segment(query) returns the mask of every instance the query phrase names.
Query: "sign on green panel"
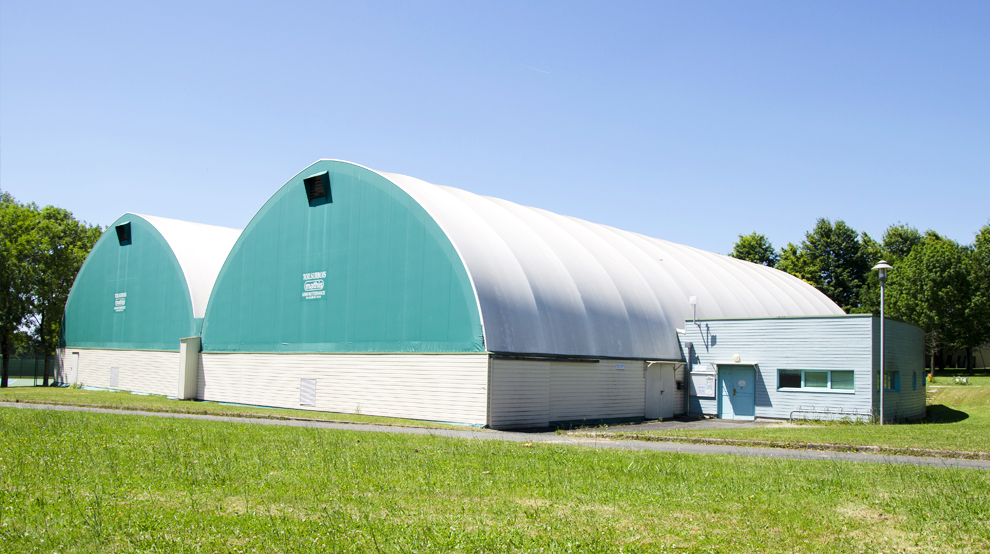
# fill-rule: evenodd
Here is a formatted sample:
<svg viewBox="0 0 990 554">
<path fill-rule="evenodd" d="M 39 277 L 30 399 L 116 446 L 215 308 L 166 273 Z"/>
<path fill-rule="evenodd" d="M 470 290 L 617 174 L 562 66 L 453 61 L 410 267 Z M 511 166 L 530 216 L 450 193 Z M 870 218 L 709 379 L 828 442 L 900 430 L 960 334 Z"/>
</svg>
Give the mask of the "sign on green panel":
<svg viewBox="0 0 990 554">
<path fill-rule="evenodd" d="M 481 321 L 470 281 L 455 249 L 434 220 L 408 194 L 379 174 L 346 162 L 320 161 L 306 169 L 283 186 L 254 217 L 239 238 L 218 277 L 207 309 L 203 330 L 203 351 L 266 352 L 483 352 Z"/>
<path fill-rule="evenodd" d="M 74 283 L 66 305 L 63 329 L 63 342 L 68 347 L 150 350 L 178 350 L 179 339 L 196 334 L 190 296 L 183 273 L 171 249 L 158 231 L 150 224 L 138 216 L 128 214 L 118 219 L 99 240 L 87 258 Z M 127 241 L 120 240 L 112 228 L 130 222 L 130 233 Z"/>
</svg>

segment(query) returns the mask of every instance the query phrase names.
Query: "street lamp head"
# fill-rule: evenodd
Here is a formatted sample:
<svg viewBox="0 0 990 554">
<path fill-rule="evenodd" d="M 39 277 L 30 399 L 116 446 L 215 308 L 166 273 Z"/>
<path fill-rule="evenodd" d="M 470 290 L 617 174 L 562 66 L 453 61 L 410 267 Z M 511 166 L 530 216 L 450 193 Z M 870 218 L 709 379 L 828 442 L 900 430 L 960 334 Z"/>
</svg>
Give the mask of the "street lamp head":
<svg viewBox="0 0 990 554">
<path fill-rule="evenodd" d="M 871 269 L 878 272 L 878 277 L 881 282 L 885 282 L 887 276 L 887 272 L 894 268 L 885 261 L 886 260 L 882 260 L 876 265 Z"/>
</svg>

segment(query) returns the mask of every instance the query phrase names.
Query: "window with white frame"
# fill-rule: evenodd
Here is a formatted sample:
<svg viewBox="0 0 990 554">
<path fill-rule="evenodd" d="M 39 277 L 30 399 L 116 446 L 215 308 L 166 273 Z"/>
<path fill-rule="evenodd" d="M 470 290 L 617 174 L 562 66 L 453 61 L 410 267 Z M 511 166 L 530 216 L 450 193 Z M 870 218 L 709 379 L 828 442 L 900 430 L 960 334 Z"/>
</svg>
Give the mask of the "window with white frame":
<svg viewBox="0 0 990 554">
<path fill-rule="evenodd" d="M 854 371 L 846 370 L 805 370 L 779 369 L 778 374 L 778 390 L 830 391 L 854 392 Z"/>
</svg>

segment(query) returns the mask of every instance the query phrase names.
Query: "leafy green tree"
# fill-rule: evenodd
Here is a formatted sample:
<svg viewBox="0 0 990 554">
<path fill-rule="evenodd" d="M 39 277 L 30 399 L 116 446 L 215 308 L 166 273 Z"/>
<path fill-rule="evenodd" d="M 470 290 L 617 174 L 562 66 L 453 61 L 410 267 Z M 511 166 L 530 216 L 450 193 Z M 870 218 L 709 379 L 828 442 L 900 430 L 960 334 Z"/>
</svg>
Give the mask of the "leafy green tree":
<svg viewBox="0 0 990 554">
<path fill-rule="evenodd" d="M 883 259 L 895 267 L 905 258 L 909 255 L 912 249 L 923 241 L 928 236 L 939 236 L 932 231 L 928 231 L 927 235 L 920 233 L 917 229 L 904 224 L 898 223 L 887 228 L 879 243 L 867 234 L 863 233 L 861 239 L 863 252 L 868 264 L 871 268 Z M 880 311 L 880 285 L 877 273 L 871 270 L 867 274 L 859 293 L 859 306 L 851 311 L 857 313 L 871 313 L 879 317 Z"/>
<path fill-rule="evenodd" d="M 971 276 L 974 291 L 974 295 L 970 307 L 970 318 L 976 328 L 974 331 L 976 335 L 973 346 L 990 346 L 990 221 L 980 229 L 976 236 L 972 253 Z M 967 350 L 967 367 L 972 374 L 972 353 Z"/>
<path fill-rule="evenodd" d="M 774 267 L 778 262 L 780 257 L 775 250 L 772 244 L 765 236 L 754 231 L 748 235 L 740 235 L 734 246 L 730 256 L 739 259 L 745 260 L 754 263 Z"/>
<path fill-rule="evenodd" d="M 26 205 L 19 203 L 8 193 L 0 193 L 0 354 L 2 361 L 0 368 L 0 387 L 7 387 L 9 376 L 9 361 L 15 347 L 15 333 L 26 323 L 32 312 L 32 287 L 36 270 L 31 261 L 32 254 L 36 251 L 38 210 L 33 204 Z"/>
<path fill-rule="evenodd" d="M 887 259 L 900 260 L 906 258 L 915 246 L 920 245 L 925 236 L 915 228 L 905 224 L 898 223 L 889 227 L 885 232 L 882 238 L 882 245 Z"/>
<path fill-rule="evenodd" d="M 922 242 L 912 248 L 910 254 L 897 264 L 888 278 L 888 312 L 891 316 L 916 324 L 926 332 L 926 339 L 932 352 L 946 346 L 970 346 L 977 336 L 976 327 L 969 317 L 973 314 L 971 303 L 974 292 L 971 277 L 972 256 L 969 248 L 929 232 Z"/>
<path fill-rule="evenodd" d="M 826 218 L 820 218 L 813 229 L 806 234 L 805 240 L 796 246 L 790 243 L 782 249 L 777 268 L 783 270 L 807 281 L 820 290 L 847 312 L 859 306 L 860 288 L 864 282 L 870 269 L 869 262 L 864 252 L 858 233 L 841 220 L 837 220 L 834 224 Z"/>
<path fill-rule="evenodd" d="M 804 255 L 804 251 L 801 246 L 789 242 L 786 246 L 781 248 L 778 262 L 775 268 L 793 275 L 815 286 L 815 284 L 812 280 L 814 271 L 809 265 L 808 258 Z"/>
<path fill-rule="evenodd" d="M 43 385 L 48 386 L 48 370 L 50 358 L 56 347 L 62 317 L 72 284 L 86 257 L 102 233 L 100 226 L 91 226 L 74 218 L 71 212 L 57 207 L 48 206 L 40 210 L 37 229 L 38 236 L 37 247 L 31 259 L 37 270 L 32 288 L 33 312 L 32 338 L 44 353 L 45 359 Z"/>
</svg>

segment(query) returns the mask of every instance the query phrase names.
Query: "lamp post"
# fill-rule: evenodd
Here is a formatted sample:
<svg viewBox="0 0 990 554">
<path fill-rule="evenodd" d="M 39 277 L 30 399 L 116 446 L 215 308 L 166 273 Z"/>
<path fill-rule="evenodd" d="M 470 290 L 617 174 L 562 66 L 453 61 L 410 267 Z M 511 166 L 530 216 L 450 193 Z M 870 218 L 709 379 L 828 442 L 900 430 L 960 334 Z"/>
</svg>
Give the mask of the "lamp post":
<svg viewBox="0 0 990 554">
<path fill-rule="evenodd" d="M 881 287 L 880 333 L 880 407 L 879 422 L 882 427 L 884 420 L 883 402 L 884 384 L 884 364 L 885 348 L 884 343 L 885 335 L 884 330 L 885 308 L 884 295 L 885 297 L 885 283 L 888 271 L 894 268 L 882 259 L 872 270 L 877 271 Z"/>
</svg>

